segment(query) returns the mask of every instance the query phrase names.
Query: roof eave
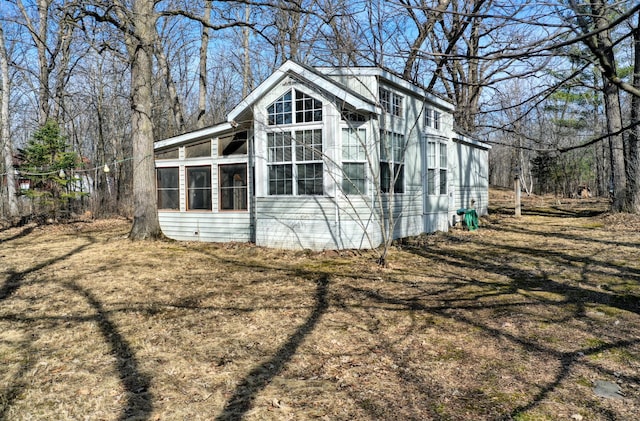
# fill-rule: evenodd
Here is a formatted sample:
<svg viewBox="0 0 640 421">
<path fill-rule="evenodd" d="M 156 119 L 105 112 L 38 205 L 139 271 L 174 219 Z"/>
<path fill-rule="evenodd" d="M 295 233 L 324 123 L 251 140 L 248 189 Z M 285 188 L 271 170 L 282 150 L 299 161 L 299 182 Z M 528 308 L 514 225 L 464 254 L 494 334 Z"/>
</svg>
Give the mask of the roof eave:
<svg viewBox="0 0 640 421">
<path fill-rule="evenodd" d="M 165 139 L 154 142 L 154 150 L 156 150 L 172 146 L 175 146 L 194 141 L 214 137 L 218 134 L 233 130 L 236 127 L 229 122 L 224 122 L 213 126 Z"/>
</svg>

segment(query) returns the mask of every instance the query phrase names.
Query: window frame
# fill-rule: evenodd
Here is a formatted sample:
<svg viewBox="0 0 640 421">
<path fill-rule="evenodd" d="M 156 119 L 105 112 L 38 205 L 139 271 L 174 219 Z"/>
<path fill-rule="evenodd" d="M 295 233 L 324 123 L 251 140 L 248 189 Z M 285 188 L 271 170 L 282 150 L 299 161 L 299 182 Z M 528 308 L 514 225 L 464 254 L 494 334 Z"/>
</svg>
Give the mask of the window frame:
<svg viewBox="0 0 640 421">
<path fill-rule="evenodd" d="M 307 94 L 303 91 L 295 88 L 291 88 L 266 107 L 267 113 L 267 126 L 271 127 L 278 126 L 296 124 L 320 124 L 323 120 L 323 110 L 324 102 L 312 96 Z"/>
<path fill-rule="evenodd" d="M 405 185 L 404 168 L 405 164 L 404 160 L 404 156 L 406 152 L 407 140 L 404 134 L 382 129 L 380 133 L 380 189 L 382 193 L 404 194 L 406 190 Z M 393 175 L 393 191 L 391 191 L 391 178 Z"/>
<path fill-rule="evenodd" d="M 187 145 L 184 147 L 185 159 L 208 158 L 212 156 L 212 142 L 210 138 L 206 140 Z M 208 153 L 199 153 L 205 151 Z M 202 146 L 207 145 L 204 147 Z"/>
<path fill-rule="evenodd" d="M 267 196 L 321 196 L 325 195 L 324 176 L 324 134 L 321 126 L 315 127 L 306 126 L 302 129 L 293 129 L 289 131 L 267 131 Z M 274 143 L 275 139 L 281 139 L 278 145 Z"/>
<path fill-rule="evenodd" d="M 159 211 L 180 211 L 180 166 L 171 166 L 169 167 L 156 167 L 156 200 L 157 206 Z M 161 173 L 167 170 L 175 170 L 175 173 L 173 179 L 175 179 L 176 185 L 175 186 L 165 187 L 161 186 Z M 161 203 L 164 202 L 161 198 L 164 192 L 170 192 L 175 194 L 174 202 L 176 203 L 176 207 L 163 207 Z"/>
<path fill-rule="evenodd" d="M 185 167 L 185 191 L 186 199 L 185 203 L 187 212 L 200 212 L 213 211 L 213 197 L 212 174 L 212 165 L 190 165 Z M 191 184 L 192 177 L 191 170 L 205 169 L 208 173 L 208 177 L 203 178 L 203 180 L 208 180 L 208 184 L 200 187 L 192 187 Z M 192 207 L 192 191 L 201 191 L 205 192 L 204 200 L 208 203 L 209 207 Z M 206 191 L 208 191 L 208 199 L 206 195 Z"/>
<path fill-rule="evenodd" d="M 401 95 L 393 91 L 383 87 L 379 87 L 379 102 L 381 107 L 385 113 L 398 117 L 402 117 L 402 115 L 404 108 L 404 96 Z"/>
<path fill-rule="evenodd" d="M 439 131 L 441 129 L 442 113 L 438 110 L 434 108 L 430 107 L 425 107 L 424 116 L 424 123 L 425 127 L 428 127 Z"/>
<path fill-rule="evenodd" d="M 248 211 L 248 164 L 244 162 L 237 163 L 230 163 L 218 164 L 218 196 L 218 210 L 222 212 L 244 212 Z M 242 181 L 244 184 L 236 186 L 237 185 L 225 186 L 223 182 L 227 181 L 225 175 L 225 170 L 232 167 L 243 167 L 242 170 L 243 176 L 239 181 Z M 233 198 L 234 208 L 225 208 L 223 203 L 226 199 L 226 192 L 229 192 Z M 235 208 L 235 201 L 238 194 L 242 196 L 238 198 L 244 206 L 244 207 Z M 238 181 L 234 175 L 233 178 L 233 182 Z"/>
<path fill-rule="evenodd" d="M 443 196 L 448 194 L 448 143 L 446 140 L 432 139 L 427 138 L 427 153 L 426 161 L 427 171 L 426 175 L 427 179 L 427 194 L 430 196 Z"/>
<path fill-rule="evenodd" d="M 342 192 L 346 195 L 363 195 L 367 194 L 367 179 L 368 181 L 366 161 L 367 162 L 366 144 L 367 130 L 363 127 L 341 127 L 342 151 Z M 361 177 L 354 177 L 347 174 L 348 172 L 354 174 L 350 171 L 346 171 L 347 166 L 350 168 L 360 168 Z M 357 142 L 350 142 L 353 138 Z M 345 136 L 346 131 L 349 135 Z"/>
</svg>

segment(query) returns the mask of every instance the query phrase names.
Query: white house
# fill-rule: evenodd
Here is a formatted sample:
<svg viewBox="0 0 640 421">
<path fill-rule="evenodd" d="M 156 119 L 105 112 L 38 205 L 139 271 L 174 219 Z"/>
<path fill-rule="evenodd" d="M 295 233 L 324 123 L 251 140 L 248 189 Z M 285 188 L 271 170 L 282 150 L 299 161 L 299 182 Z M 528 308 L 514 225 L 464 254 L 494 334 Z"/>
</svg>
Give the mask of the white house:
<svg viewBox="0 0 640 421">
<path fill-rule="evenodd" d="M 451 104 L 406 81 L 378 68 L 364 67 L 334 68 L 312 68 L 288 60 L 230 112 L 225 123 L 155 142 L 159 217 L 164 235 L 173 239 L 223 242 L 232 241 L 253 242 L 262 246 L 299 249 L 353 249 L 378 247 L 387 237 L 399 238 L 447 229 L 454 220 L 456 209 L 470 206 L 472 199 L 479 214 L 487 213 L 488 195 L 488 145 L 454 132 Z"/>
</svg>

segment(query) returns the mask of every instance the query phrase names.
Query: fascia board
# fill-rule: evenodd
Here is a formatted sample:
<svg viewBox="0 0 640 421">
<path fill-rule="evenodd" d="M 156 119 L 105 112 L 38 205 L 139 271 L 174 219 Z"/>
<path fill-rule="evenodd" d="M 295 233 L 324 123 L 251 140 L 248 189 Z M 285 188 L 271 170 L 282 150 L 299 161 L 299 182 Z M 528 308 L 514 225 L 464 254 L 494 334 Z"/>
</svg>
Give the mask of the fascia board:
<svg viewBox="0 0 640 421">
<path fill-rule="evenodd" d="M 468 137 L 456 132 L 453 137 L 453 141 L 465 143 L 479 148 L 486 149 L 488 150 L 492 148 L 490 144 Z"/>
<path fill-rule="evenodd" d="M 232 124 L 228 122 L 224 122 L 211 127 L 206 128 L 165 139 L 154 142 L 154 150 L 156 150 L 171 146 L 179 145 L 193 141 L 213 137 L 223 132 L 230 131 L 234 128 Z"/>
</svg>

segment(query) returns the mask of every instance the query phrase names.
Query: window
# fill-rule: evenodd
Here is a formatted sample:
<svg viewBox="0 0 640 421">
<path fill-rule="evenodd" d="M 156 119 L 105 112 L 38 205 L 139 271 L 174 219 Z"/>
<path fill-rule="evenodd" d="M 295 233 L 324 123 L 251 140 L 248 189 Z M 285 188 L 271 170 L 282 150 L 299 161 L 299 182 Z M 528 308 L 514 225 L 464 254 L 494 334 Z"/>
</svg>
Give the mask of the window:
<svg viewBox="0 0 640 421">
<path fill-rule="evenodd" d="M 439 130 L 441 125 L 441 114 L 439 111 L 429 108 L 425 108 L 424 117 L 424 122 L 426 127 L 430 127 Z"/>
<path fill-rule="evenodd" d="M 391 114 L 395 116 L 402 117 L 402 106 L 403 98 L 402 96 L 383 88 L 379 88 L 379 101 L 382 108 L 385 112 Z"/>
<path fill-rule="evenodd" d="M 446 195 L 447 193 L 447 145 L 446 143 L 440 143 L 440 174 L 439 172 L 440 180 L 440 195 Z"/>
<path fill-rule="evenodd" d="M 324 194 L 323 185 L 323 165 L 322 160 L 323 154 L 322 133 L 319 129 L 290 132 L 275 132 L 267 134 L 268 146 L 269 176 L 269 195 L 289 195 L 293 194 L 304 195 L 320 195 Z M 297 189 L 294 191 L 294 184 Z"/>
<path fill-rule="evenodd" d="M 220 210 L 247 210 L 247 164 L 231 164 L 229 165 L 221 165 L 218 167 L 219 171 L 220 185 Z"/>
<path fill-rule="evenodd" d="M 207 157 L 211 156 L 211 141 L 207 139 L 207 141 L 192 145 L 186 146 L 185 149 L 185 158 Z"/>
<path fill-rule="evenodd" d="M 212 210 L 211 173 L 211 166 L 203 166 L 201 167 L 186 167 L 187 189 L 187 210 Z"/>
<path fill-rule="evenodd" d="M 322 102 L 307 95 L 301 91 L 291 90 L 279 98 L 267 108 L 268 120 L 268 125 L 277 125 L 292 124 L 294 114 L 295 116 L 295 123 L 301 123 L 318 122 L 322 121 Z M 292 92 L 295 92 L 295 101 L 292 101 Z"/>
<path fill-rule="evenodd" d="M 293 194 L 292 154 L 292 138 L 290 132 L 267 133 L 268 149 L 269 175 L 269 195 L 289 195 Z"/>
<path fill-rule="evenodd" d="M 447 170 L 448 166 L 447 147 L 447 142 L 428 141 L 427 144 L 427 188 L 428 194 L 433 195 L 439 194 L 442 195 L 447 195 Z"/>
<path fill-rule="evenodd" d="M 246 131 L 242 131 L 228 137 L 219 139 L 218 156 L 242 155 L 247 155 L 247 141 L 248 135 Z"/>
<path fill-rule="evenodd" d="M 436 142 L 427 142 L 427 168 L 428 166 L 427 175 L 427 186 L 428 194 L 435 194 L 436 172 Z"/>
<path fill-rule="evenodd" d="M 292 103 L 291 90 L 281 97 L 268 107 L 268 124 L 271 125 L 292 124 Z"/>
<path fill-rule="evenodd" d="M 156 172 L 157 180 L 157 197 L 158 209 L 166 209 L 179 210 L 179 167 L 170 167 L 168 168 L 157 168 Z"/>
<path fill-rule="evenodd" d="M 387 131 L 381 131 L 381 149 L 380 153 L 381 159 L 380 167 L 381 171 L 380 179 L 381 185 L 381 191 L 385 193 L 391 192 L 391 187 L 393 184 L 393 193 L 404 193 L 404 162 L 405 142 L 404 135 Z"/>
<path fill-rule="evenodd" d="M 158 159 L 178 159 L 179 155 L 178 148 L 175 148 L 166 150 L 162 151 L 159 151 L 155 153 L 155 158 Z"/>
<path fill-rule="evenodd" d="M 296 123 L 315 122 L 322 121 L 322 102 L 315 99 L 299 91 L 295 91 L 296 101 L 295 100 L 296 114 Z"/>
<path fill-rule="evenodd" d="M 343 174 L 342 189 L 345 194 L 366 194 L 366 152 L 365 148 L 366 142 L 366 129 L 342 128 L 342 155 L 343 165 L 342 163 Z"/>
<path fill-rule="evenodd" d="M 322 152 L 322 130 L 303 130 L 295 133 L 296 160 L 299 164 L 296 165 L 297 174 L 298 195 L 323 195 L 323 175 Z"/>
</svg>

